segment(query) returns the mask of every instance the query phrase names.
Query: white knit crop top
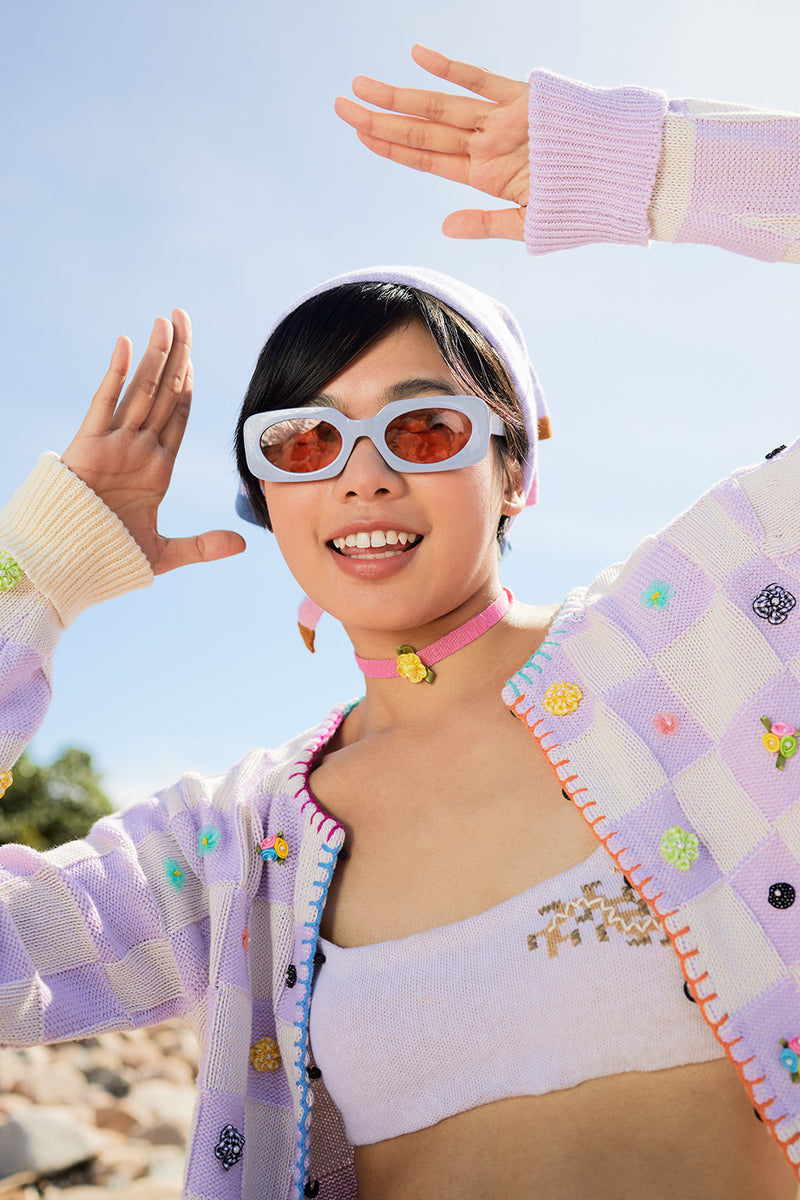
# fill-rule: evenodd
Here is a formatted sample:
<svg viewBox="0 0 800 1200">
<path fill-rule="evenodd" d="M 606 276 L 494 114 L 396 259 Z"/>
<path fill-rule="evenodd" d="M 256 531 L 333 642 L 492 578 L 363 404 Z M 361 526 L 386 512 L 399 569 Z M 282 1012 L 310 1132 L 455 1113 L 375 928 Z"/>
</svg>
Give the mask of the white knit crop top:
<svg viewBox="0 0 800 1200">
<path fill-rule="evenodd" d="M 630 1071 L 654 1070 L 724 1057 L 724 1052 L 686 991 L 678 960 L 655 916 L 632 891 L 602 845 L 586 861 L 475 917 L 393 941 L 346 950 L 320 938 L 325 961 L 317 973 L 311 1006 L 310 1031 L 313 1055 L 327 1089 L 342 1114 L 348 1138 L 353 1146 L 373 1143 L 433 1125 L 444 1118 L 498 1099 L 563 1090 L 589 1079 Z"/>
</svg>

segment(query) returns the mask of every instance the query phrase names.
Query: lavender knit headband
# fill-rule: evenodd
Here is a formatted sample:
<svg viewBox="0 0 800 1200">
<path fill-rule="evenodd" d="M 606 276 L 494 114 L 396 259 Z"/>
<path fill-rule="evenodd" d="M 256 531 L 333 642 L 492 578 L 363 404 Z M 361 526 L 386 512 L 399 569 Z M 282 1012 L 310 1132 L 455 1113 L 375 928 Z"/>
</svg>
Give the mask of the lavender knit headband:
<svg viewBox="0 0 800 1200">
<path fill-rule="evenodd" d="M 529 440 L 529 451 L 523 466 L 523 486 L 528 506 L 537 502 L 538 494 L 537 451 L 538 441 L 549 436 L 549 421 L 545 399 L 537 376 L 529 357 L 521 330 L 515 318 L 504 305 L 467 284 L 431 269 L 411 266 L 379 266 L 346 273 L 326 281 L 300 297 L 276 321 L 270 333 L 292 312 L 308 299 L 344 284 L 363 282 L 391 282 L 414 287 L 444 302 L 460 314 L 487 339 L 499 355 L 507 371 L 520 404 Z M 241 493 L 237 505 L 237 513 L 249 520 L 255 520 L 245 496 Z"/>
</svg>

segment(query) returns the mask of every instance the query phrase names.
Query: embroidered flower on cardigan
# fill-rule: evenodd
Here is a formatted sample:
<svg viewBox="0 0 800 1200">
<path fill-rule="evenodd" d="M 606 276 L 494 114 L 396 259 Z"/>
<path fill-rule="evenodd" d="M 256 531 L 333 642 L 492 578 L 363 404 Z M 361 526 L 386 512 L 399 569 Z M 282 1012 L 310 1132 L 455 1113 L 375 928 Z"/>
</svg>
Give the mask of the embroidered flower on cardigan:
<svg viewBox="0 0 800 1200">
<path fill-rule="evenodd" d="M 11 771 L 0 772 L 0 799 L 4 796 L 6 792 L 13 782 L 13 775 Z"/>
<path fill-rule="evenodd" d="M 243 950 L 247 952 L 249 948 L 250 939 L 249 930 L 247 927 L 242 932 L 241 938 Z"/>
<path fill-rule="evenodd" d="M 219 1140 L 214 1150 L 215 1155 L 220 1161 L 226 1172 L 242 1158 L 245 1139 L 243 1135 L 237 1131 L 233 1125 L 228 1124 L 221 1130 Z"/>
<path fill-rule="evenodd" d="M 790 1073 L 793 1084 L 800 1082 L 800 1038 L 794 1037 L 788 1040 L 781 1038 L 780 1043 L 783 1049 L 780 1055 L 780 1060 L 782 1064 Z"/>
<path fill-rule="evenodd" d="M 182 891 L 184 883 L 184 872 L 180 864 L 173 859 L 169 857 L 164 860 L 164 867 L 167 879 L 171 886 L 177 891 Z"/>
<path fill-rule="evenodd" d="M 797 751 L 798 741 L 796 735 L 797 731 L 795 727 L 782 722 L 772 722 L 768 716 L 762 716 L 761 721 L 767 732 L 762 735 L 762 744 L 769 752 L 777 755 L 775 764 L 778 769 L 783 769 L 787 759 L 791 758 Z"/>
<path fill-rule="evenodd" d="M 198 832 L 197 854 L 202 857 L 211 853 L 219 844 L 221 837 L 221 832 L 218 827 L 209 825 L 201 828 Z"/>
<path fill-rule="evenodd" d="M 673 586 L 668 582 L 661 580 L 654 580 L 651 584 L 642 591 L 640 598 L 642 604 L 646 607 L 662 611 L 668 607 L 674 591 Z"/>
<path fill-rule="evenodd" d="M 279 1069 L 281 1061 L 280 1051 L 277 1042 L 271 1037 L 266 1036 L 257 1041 L 251 1048 L 249 1058 L 251 1064 L 257 1072 L 275 1071 Z"/>
<path fill-rule="evenodd" d="M 665 736 L 671 736 L 676 733 L 680 725 L 680 721 L 676 714 L 669 712 L 662 712 L 654 715 L 652 721 L 654 729 L 659 733 Z"/>
<path fill-rule="evenodd" d="M 297 972 L 295 964 L 291 963 L 287 966 L 285 979 L 287 988 L 292 988 L 296 985 L 297 979 Z"/>
<path fill-rule="evenodd" d="M 773 582 L 763 588 L 753 602 L 752 607 L 756 615 L 774 625 L 782 624 L 795 605 L 797 600 L 789 591 L 777 583 Z"/>
<path fill-rule="evenodd" d="M 569 715 L 576 711 L 583 697 L 583 693 L 578 685 L 565 681 L 561 681 L 550 686 L 545 693 L 542 702 L 542 706 L 545 710 L 554 715 Z"/>
<path fill-rule="evenodd" d="M 289 856 L 289 847 L 284 837 L 282 830 L 278 834 L 270 838 L 263 839 L 260 845 L 260 852 L 261 856 L 264 861 L 275 861 L 282 863 Z"/>
<path fill-rule="evenodd" d="M 683 829 L 679 826 L 673 826 L 665 832 L 662 838 L 660 849 L 663 858 L 677 869 L 683 871 L 689 870 L 693 861 L 699 857 L 699 841 L 696 835 Z"/>
<path fill-rule="evenodd" d="M 784 882 L 776 882 L 770 886 L 768 894 L 768 901 L 771 906 L 777 909 L 782 910 L 788 909 L 794 904 L 796 896 L 795 888 L 790 883 Z"/>
<path fill-rule="evenodd" d="M 411 646 L 404 645 L 397 648 L 397 675 L 414 683 L 424 682 L 433 683 L 434 675 L 432 670 L 424 665 Z"/>
<path fill-rule="evenodd" d="M 12 590 L 23 576 L 23 572 L 16 561 L 6 553 L 0 550 L 0 592 Z"/>
</svg>

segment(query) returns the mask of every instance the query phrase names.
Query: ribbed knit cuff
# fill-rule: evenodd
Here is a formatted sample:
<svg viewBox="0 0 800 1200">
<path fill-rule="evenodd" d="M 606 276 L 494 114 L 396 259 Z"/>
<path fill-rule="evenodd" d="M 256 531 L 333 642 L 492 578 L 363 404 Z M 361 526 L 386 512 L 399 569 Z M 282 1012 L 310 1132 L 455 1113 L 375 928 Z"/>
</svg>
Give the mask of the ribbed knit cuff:
<svg viewBox="0 0 800 1200">
<path fill-rule="evenodd" d="M 530 192 L 525 227 L 526 247 L 531 254 L 541 254 L 594 242 L 612 242 L 647 245 L 649 236 L 647 211 L 658 167 L 667 101 L 665 94 L 636 87 L 609 89 L 596 88 L 538 69 L 530 76 L 529 119 Z"/>
<path fill-rule="evenodd" d="M 39 461 L 29 477 L 0 512 L 0 548 L 13 557 L 31 581 L 53 604 L 63 625 L 68 626 L 85 608 L 126 592 L 151 585 L 154 577 L 147 558 L 121 522 L 88 486 L 64 465 L 55 453 L 46 453 Z"/>
</svg>

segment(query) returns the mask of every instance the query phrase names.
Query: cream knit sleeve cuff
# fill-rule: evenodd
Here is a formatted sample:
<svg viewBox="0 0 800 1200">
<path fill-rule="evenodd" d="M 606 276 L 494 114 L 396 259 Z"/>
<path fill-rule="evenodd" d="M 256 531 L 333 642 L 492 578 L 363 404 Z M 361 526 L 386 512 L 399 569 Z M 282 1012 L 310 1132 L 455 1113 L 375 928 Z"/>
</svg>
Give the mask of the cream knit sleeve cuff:
<svg viewBox="0 0 800 1200">
<path fill-rule="evenodd" d="M 121 522 L 88 486 L 66 467 L 55 453 L 46 453 L 39 461 L 29 477 L 0 512 L 0 548 L 13 558 L 31 581 L 54 606 L 64 627 L 68 626 L 85 608 L 126 592 L 151 585 L 154 577 L 147 558 Z"/>
</svg>

